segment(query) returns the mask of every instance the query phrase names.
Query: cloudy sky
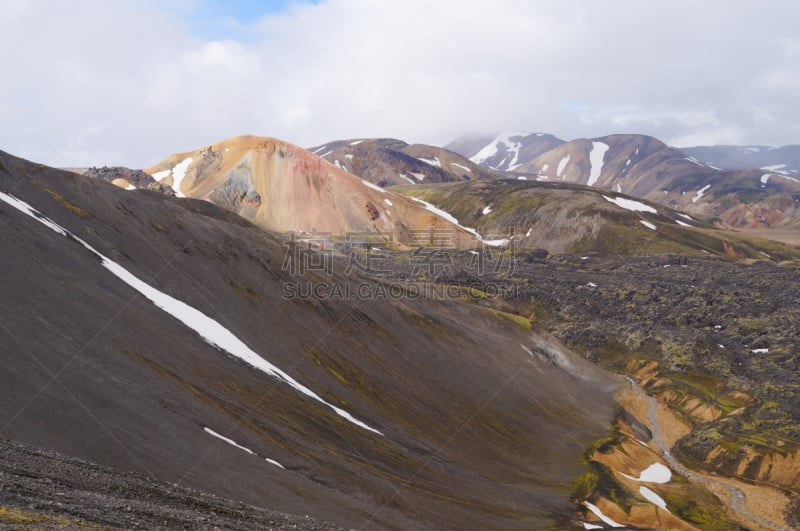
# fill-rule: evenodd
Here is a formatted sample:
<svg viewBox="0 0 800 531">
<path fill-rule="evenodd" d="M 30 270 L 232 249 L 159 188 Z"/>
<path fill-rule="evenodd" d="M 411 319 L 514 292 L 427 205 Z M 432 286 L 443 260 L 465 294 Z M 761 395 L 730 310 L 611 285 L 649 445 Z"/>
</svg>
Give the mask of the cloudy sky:
<svg viewBox="0 0 800 531">
<path fill-rule="evenodd" d="M 272 136 L 306 147 L 334 139 L 381 136 L 441 145 L 463 135 L 511 130 L 552 133 L 567 139 L 626 132 L 651 134 L 677 146 L 723 143 L 776 145 L 800 144 L 800 3 L 795 0 L 397 0 L 279 0 L 227 2 L 220 0 L 7 0 L 0 6 L 0 150 L 56 166 L 119 165 L 144 168 L 175 152 L 185 151 L 243 133 Z"/>
</svg>

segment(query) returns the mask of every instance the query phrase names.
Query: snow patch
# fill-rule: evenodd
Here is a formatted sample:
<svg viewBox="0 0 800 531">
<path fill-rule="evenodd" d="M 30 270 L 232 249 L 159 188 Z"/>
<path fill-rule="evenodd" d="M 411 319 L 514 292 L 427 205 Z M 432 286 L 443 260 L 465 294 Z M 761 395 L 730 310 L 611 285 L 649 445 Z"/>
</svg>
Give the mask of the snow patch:
<svg viewBox="0 0 800 531">
<path fill-rule="evenodd" d="M 757 349 L 752 349 L 751 352 L 755 354 L 765 354 L 769 353 L 769 348 L 759 348 Z"/>
<path fill-rule="evenodd" d="M 696 192 L 696 195 L 691 199 L 692 203 L 695 203 L 700 200 L 709 189 L 710 189 L 711 185 L 710 184 L 705 186 Z"/>
<path fill-rule="evenodd" d="M 624 527 L 623 525 L 616 522 L 612 519 L 603 514 L 601 510 L 596 506 L 587 501 L 584 501 L 584 505 L 594 514 L 602 521 L 606 524 L 613 527 Z"/>
<path fill-rule="evenodd" d="M 245 447 L 240 445 L 233 440 L 222 435 L 207 427 L 204 427 L 204 431 L 209 434 L 229 444 L 250 454 L 255 456 L 255 452 Z"/>
<path fill-rule="evenodd" d="M 267 458 L 265 458 L 266 461 L 280 468 L 285 470 L 285 468 L 282 464 L 277 461 L 273 459 Z"/>
<path fill-rule="evenodd" d="M 455 217 L 450 214 L 423 200 L 413 197 L 409 197 L 413 200 L 423 205 L 425 209 L 433 213 L 466 231 L 474 235 L 479 240 L 483 239 L 475 229 L 462 226 Z"/>
<path fill-rule="evenodd" d="M 482 210 L 482 214 L 485 215 L 490 214 L 492 210 L 491 205 L 488 205 Z"/>
<path fill-rule="evenodd" d="M 186 197 L 181 191 L 181 184 L 186 175 L 186 172 L 193 159 L 192 157 L 188 157 L 172 168 L 173 179 L 173 183 L 172 187 L 176 194 L 176 197 Z"/>
<path fill-rule="evenodd" d="M 405 180 L 411 184 L 417 184 L 416 182 L 403 173 L 402 172 L 398 174 L 399 177 Z"/>
<path fill-rule="evenodd" d="M 456 167 L 462 169 L 463 171 L 470 172 L 471 174 L 472 170 L 471 169 L 463 165 L 456 163 L 450 163 L 451 168 L 452 167 Z"/>
<path fill-rule="evenodd" d="M 587 184 L 589 186 L 593 186 L 599 178 L 601 174 L 606 152 L 610 149 L 610 146 L 602 142 L 592 141 L 592 149 L 589 155 L 591 167 L 589 178 Z"/>
<path fill-rule="evenodd" d="M 349 145 L 351 146 L 355 146 L 363 142 L 365 140 L 357 140 L 355 141 L 351 141 Z"/>
<path fill-rule="evenodd" d="M 129 190 L 135 190 L 136 188 L 135 186 L 129 183 L 125 188 L 125 190 L 131 191 Z"/>
<path fill-rule="evenodd" d="M 421 157 L 418 157 L 418 161 L 419 160 L 435 167 L 437 167 L 441 168 L 441 164 L 437 156 L 432 159 L 429 159 Z"/>
<path fill-rule="evenodd" d="M 218 322 L 195 308 L 158 290 L 141 280 L 126 269 L 102 254 L 86 242 L 44 216 L 26 203 L 10 195 L 0 192 L 0 199 L 15 208 L 58 233 L 73 239 L 99 258 L 102 266 L 130 287 L 137 291 L 156 306 L 196 332 L 207 343 L 240 359 L 255 368 L 289 385 L 302 394 L 325 405 L 347 421 L 368 431 L 381 435 L 382 433 L 354 417 L 346 411 L 330 403 L 252 350 L 234 334 Z"/>
<path fill-rule="evenodd" d="M 526 233 L 525 237 L 530 237 L 532 233 L 532 228 L 529 228 L 527 232 Z"/>
<path fill-rule="evenodd" d="M 386 193 L 387 193 L 385 189 L 371 182 L 366 180 L 362 180 L 362 183 L 366 186 L 370 188 L 385 194 Z"/>
<path fill-rule="evenodd" d="M 518 175 L 517 180 L 521 180 L 526 181 L 527 179 L 527 177 L 523 176 L 519 176 Z"/>
<path fill-rule="evenodd" d="M 549 168 L 549 164 L 544 164 L 542 167 L 541 172 L 546 172 Z"/>
<path fill-rule="evenodd" d="M 620 184 L 618 183 L 616 184 L 617 190 L 618 193 L 622 193 L 622 189 Z"/>
<path fill-rule="evenodd" d="M 678 213 L 678 215 L 688 220 L 693 221 L 694 221 L 692 217 L 686 214 L 682 213 Z"/>
<path fill-rule="evenodd" d="M 393 204 L 388 198 L 384 198 L 384 203 L 391 207 L 393 206 Z"/>
<path fill-rule="evenodd" d="M 345 158 L 352 161 L 354 157 L 354 155 L 349 153 L 345 155 Z"/>
<path fill-rule="evenodd" d="M 420 182 L 424 180 L 426 176 L 422 173 L 410 172 L 409 173 L 416 178 Z"/>
<path fill-rule="evenodd" d="M 654 463 L 641 472 L 638 478 L 635 478 L 626 474 L 621 474 L 625 477 L 634 481 L 656 483 L 663 484 L 671 481 L 672 473 L 670 469 L 664 465 L 659 463 Z"/>
<path fill-rule="evenodd" d="M 501 163 L 496 166 L 489 166 L 495 169 L 501 169 L 500 166 L 507 160 L 509 155 L 512 155 L 511 161 L 507 165 L 507 169 L 511 171 L 519 166 L 518 161 L 521 142 L 511 142 L 511 137 L 522 137 L 527 136 L 523 133 L 507 132 L 499 135 L 491 142 L 485 146 L 469 159 L 474 163 L 480 164 L 498 154 L 501 144 L 505 145 L 508 153 Z"/>
<path fill-rule="evenodd" d="M 656 209 L 650 206 L 635 200 L 619 197 L 610 197 L 602 194 L 603 198 L 612 203 L 613 203 L 622 208 L 630 211 L 641 212 L 646 212 L 656 214 L 658 213 Z"/>
<path fill-rule="evenodd" d="M 768 182 L 771 176 L 772 175 L 768 173 L 763 175 L 760 178 L 760 182 L 764 185 L 766 185 Z"/>
<path fill-rule="evenodd" d="M 639 220 L 641 224 L 652 230 L 657 230 L 657 227 L 653 224 L 647 221 L 643 220 Z"/>
<path fill-rule="evenodd" d="M 669 512 L 667 508 L 666 503 L 662 498 L 650 489 L 644 486 L 640 486 L 639 491 L 642 496 L 655 505 Z"/>
<path fill-rule="evenodd" d="M 171 174 L 171 170 L 164 170 L 162 171 L 156 172 L 151 175 L 155 180 L 159 182 Z"/>
<path fill-rule="evenodd" d="M 570 160 L 571 156 L 571 154 L 566 154 L 560 161 L 557 166 L 556 173 L 557 177 L 561 177 L 562 173 L 566 167 Z"/>
<path fill-rule="evenodd" d="M 678 225 L 687 227 L 691 227 L 693 226 L 689 224 L 681 221 L 679 220 L 674 220 Z"/>
</svg>

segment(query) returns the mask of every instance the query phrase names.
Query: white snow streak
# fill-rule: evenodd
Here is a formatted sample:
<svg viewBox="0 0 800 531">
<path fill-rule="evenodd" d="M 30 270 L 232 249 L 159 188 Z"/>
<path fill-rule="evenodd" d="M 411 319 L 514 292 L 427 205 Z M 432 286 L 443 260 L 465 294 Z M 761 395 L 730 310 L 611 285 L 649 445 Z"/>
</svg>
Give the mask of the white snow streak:
<svg viewBox="0 0 800 531">
<path fill-rule="evenodd" d="M 277 461 L 273 459 L 267 458 L 265 458 L 266 461 L 280 468 L 285 470 L 285 468 L 282 464 Z"/>
<path fill-rule="evenodd" d="M 408 172 L 414 177 L 421 182 L 422 181 L 424 180 L 426 176 L 422 173 L 412 172 Z"/>
<path fill-rule="evenodd" d="M 429 159 L 421 157 L 418 157 L 418 161 L 419 160 L 433 166 L 441 168 L 441 163 L 438 158 L 439 157 L 434 157 L 433 159 Z"/>
<path fill-rule="evenodd" d="M 393 205 L 393 204 L 388 198 L 384 198 L 384 202 L 389 206 L 392 207 Z"/>
<path fill-rule="evenodd" d="M 369 181 L 365 180 L 362 179 L 363 184 L 368 187 L 385 194 L 387 191 L 383 188 Z"/>
<path fill-rule="evenodd" d="M 639 220 L 641 224 L 652 230 L 657 230 L 657 227 L 653 224 L 647 221 L 643 220 Z"/>
<path fill-rule="evenodd" d="M 589 178 L 587 184 L 589 186 L 593 186 L 597 181 L 601 175 L 605 154 L 611 147 L 602 142 L 592 141 L 592 149 L 589 155 L 591 167 Z"/>
<path fill-rule="evenodd" d="M 645 212 L 656 214 L 658 213 L 656 209 L 638 201 L 621 197 L 610 197 L 602 194 L 603 198 L 612 203 L 613 203 L 622 208 L 630 211 Z"/>
<path fill-rule="evenodd" d="M 399 177 L 405 180 L 411 184 L 417 184 L 416 182 L 403 173 L 402 172 L 398 174 Z"/>
<path fill-rule="evenodd" d="M 623 525 L 616 522 L 602 513 L 602 512 L 599 508 L 587 501 L 584 501 L 584 505 L 603 522 L 613 527 L 624 527 Z"/>
<path fill-rule="evenodd" d="M 204 427 L 204 431 L 213 436 L 229 444 L 250 454 L 255 456 L 255 452 L 245 447 L 240 445 L 233 440 L 222 435 L 207 427 Z"/>
<path fill-rule="evenodd" d="M 501 134 L 469 159 L 476 164 L 480 164 L 499 153 L 501 143 L 506 146 L 508 153 L 499 166 L 490 166 L 494 169 L 500 169 L 500 165 L 508 159 L 508 154 L 513 154 L 513 157 L 506 167 L 507 170 L 511 171 L 520 165 L 517 164 L 519 156 L 519 150 L 521 147 L 521 142 L 512 142 L 510 137 L 523 137 L 527 134 L 510 132 Z"/>
<path fill-rule="evenodd" d="M 705 193 L 710 189 L 711 185 L 707 185 L 697 191 L 696 195 L 691 199 L 693 204 L 694 203 L 695 203 L 702 198 Z"/>
<path fill-rule="evenodd" d="M 354 146 L 359 144 L 363 142 L 363 140 L 358 140 L 350 142 L 350 146 Z"/>
<path fill-rule="evenodd" d="M 382 435 L 382 433 L 357 419 L 346 411 L 326 401 L 321 397 L 283 371 L 260 356 L 220 323 L 191 306 L 160 291 L 139 279 L 123 267 L 102 254 L 86 242 L 51 220 L 45 217 L 26 203 L 10 195 L 0 192 L 0 199 L 58 233 L 76 240 L 88 250 L 101 259 L 101 265 L 125 283 L 137 291 L 155 305 L 196 332 L 206 342 L 244 361 L 255 368 L 289 385 L 302 394 L 331 408 L 335 413 L 351 423 L 371 432 Z"/>
<path fill-rule="evenodd" d="M 760 177 L 760 180 L 763 185 L 765 185 L 768 183 L 769 179 L 771 176 L 771 174 L 767 173 L 769 174 L 765 174 Z"/>
<path fill-rule="evenodd" d="M 173 180 L 173 185 L 172 187 L 175 192 L 177 197 L 186 197 L 181 191 L 181 184 L 186 175 L 186 172 L 193 159 L 192 157 L 188 157 L 172 168 Z"/>
<path fill-rule="evenodd" d="M 425 201 L 414 197 L 409 197 L 413 200 L 421 204 L 429 211 L 433 213 L 466 231 L 474 235 L 478 240 L 482 240 L 482 238 L 476 230 L 461 225 L 455 217 L 448 213 Z"/>
<path fill-rule="evenodd" d="M 463 165 L 456 163 L 450 163 L 450 166 L 453 167 L 457 167 L 467 172 L 470 172 L 471 174 L 472 170 L 471 169 Z"/>
<path fill-rule="evenodd" d="M 570 160 L 571 156 L 571 154 L 566 154 L 560 161 L 557 166 L 557 170 L 556 175 L 557 177 L 561 177 L 562 173 L 566 167 Z"/>
<path fill-rule="evenodd" d="M 693 226 L 689 224 L 681 221 L 679 220 L 674 220 L 678 225 L 687 227 L 691 227 Z"/>
<path fill-rule="evenodd" d="M 650 489 L 644 486 L 640 486 L 639 491 L 642 496 L 655 505 L 669 512 L 667 508 L 666 503 L 662 498 Z"/>
<path fill-rule="evenodd" d="M 488 205 L 482 210 L 482 214 L 485 215 L 490 214 L 492 210 L 491 205 Z"/>
</svg>

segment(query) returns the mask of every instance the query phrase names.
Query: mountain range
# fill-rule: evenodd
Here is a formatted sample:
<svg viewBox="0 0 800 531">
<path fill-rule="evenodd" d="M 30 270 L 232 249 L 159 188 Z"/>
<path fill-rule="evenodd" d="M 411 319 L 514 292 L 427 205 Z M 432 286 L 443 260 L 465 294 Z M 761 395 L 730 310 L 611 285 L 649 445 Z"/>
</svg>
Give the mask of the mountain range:
<svg viewBox="0 0 800 531">
<path fill-rule="evenodd" d="M 307 150 L 276 139 L 244 135 L 169 156 L 144 170 L 119 167 L 57 170 L 0 152 L 0 223 L 4 235 L 0 289 L 0 398 L 1 449 L 0 524 L 131 527 L 137 525 L 242 527 L 273 520 L 265 508 L 299 516 L 273 516 L 285 526 L 375 529 L 591 529 L 609 527 L 684 529 L 787 529 L 800 521 L 800 422 L 796 324 L 799 247 L 747 234 L 753 230 L 797 232 L 800 186 L 784 148 L 785 167 L 768 169 L 727 168 L 640 134 L 566 141 L 548 134 L 511 134 L 457 141 L 443 148 L 387 139 L 339 139 Z M 104 518 L 96 502 L 101 485 L 129 517 Z M 55 502 L 68 491 L 69 504 Z"/>
</svg>

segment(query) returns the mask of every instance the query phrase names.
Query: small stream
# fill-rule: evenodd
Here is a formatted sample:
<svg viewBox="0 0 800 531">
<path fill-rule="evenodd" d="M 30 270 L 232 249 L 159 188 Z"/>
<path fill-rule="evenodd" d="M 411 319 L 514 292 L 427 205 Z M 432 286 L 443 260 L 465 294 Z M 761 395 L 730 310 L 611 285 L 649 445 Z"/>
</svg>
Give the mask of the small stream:
<svg viewBox="0 0 800 531">
<path fill-rule="evenodd" d="M 706 486 L 718 486 L 727 492 L 729 500 L 729 507 L 735 512 L 747 519 L 770 529 L 781 531 L 790 531 L 748 511 L 745 499 L 745 494 L 739 489 L 723 482 L 702 476 L 692 472 L 679 463 L 665 443 L 661 428 L 656 419 L 657 405 L 657 400 L 645 393 L 639 385 L 630 377 L 625 377 L 630 384 L 634 393 L 645 398 L 648 404 L 648 419 L 651 425 L 653 438 L 665 459 L 673 470 L 683 476 Z"/>
</svg>

